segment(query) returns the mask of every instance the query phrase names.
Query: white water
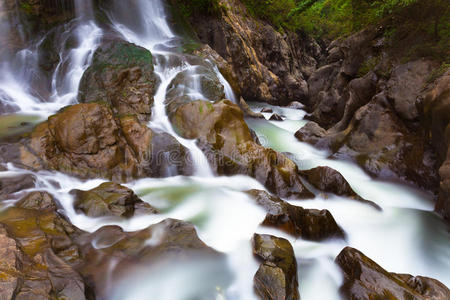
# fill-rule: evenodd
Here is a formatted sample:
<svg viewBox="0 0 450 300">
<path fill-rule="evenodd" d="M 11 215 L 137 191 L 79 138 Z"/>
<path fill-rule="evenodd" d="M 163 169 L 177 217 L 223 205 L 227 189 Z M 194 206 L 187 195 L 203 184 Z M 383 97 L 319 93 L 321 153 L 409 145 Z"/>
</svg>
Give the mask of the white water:
<svg viewBox="0 0 450 300">
<path fill-rule="evenodd" d="M 67 105 L 76 103 L 79 83 L 84 72 L 90 64 L 93 54 L 99 43 L 103 32 L 95 23 L 93 19 L 91 0 L 75 0 L 75 7 L 76 18 L 69 23 L 59 28 L 62 32 L 60 37 L 50 42 L 58 47 L 59 61 L 48 83 L 43 73 L 37 72 L 39 61 L 38 49 L 47 37 L 47 34 L 35 41 L 24 42 L 30 45 L 11 58 L 7 56 L 5 61 L 0 58 L 0 102 L 12 107 L 23 114 L 37 115 L 45 118 Z M 39 89 L 45 89 L 45 85 L 51 86 L 48 96 Z M 74 42 L 76 46 L 72 48 L 68 45 Z M 31 85 L 31 81 L 38 81 L 38 84 Z"/>
<path fill-rule="evenodd" d="M 319 243 L 296 239 L 279 231 L 259 226 L 266 214 L 243 191 L 250 189 L 264 189 L 256 180 L 245 176 L 213 177 L 205 157 L 193 140 L 187 140 L 176 135 L 168 119 L 164 102 L 168 86 L 178 73 L 188 71 L 192 79 L 184 88 L 186 94 L 194 99 L 204 98 L 198 83 L 197 66 L 193 65 L 173 48 L 177 38 L 168 25 L 161 0 L 137 0 L 134 7 L 127 1 L 117 0 L 107 12 L 115 29 L 127 40 L 149 49 L 155 60 L 155 70 L 161 80 L 156 95 L 150 127 L 173 135 L 190 150 L 195 159 L 196 175 L 191 177 L 180 176 L 162 179 L 142 179 L 128 184 L 141 198 L 162 211 L 160 215 L 134 217 L 128 220 L 94 219 L 76 213 L 73 207 L 73 197 L 68 193 L 73 189 L 90 190 L 106 180 L 99 179 L 84 181 L 59 173 L 44 171 L 36 173 L 38 184 L 33 190 L 46 190 L 59 200 L 72 223 L 81 229 L 92 232 L 105 225 L 118 225 L 128 231 L 143 229 L 168 217 L 189 221 L 196 225 L 199 236 L 206 244 L 228 255 L 226 263 L 202 258 L 187 265 L 167 264 L 147 266 L 133 278 L 113 286 L 111 299 L 144 299 L 149 295 L 159 295 L 159 299 L 178 300 L 205 299 L 204 293 L 212 287 L 217 288 L 216 294 L 208 299 L 254 299 L 252 278 L 259 266 L 252 256 L 250 240 L 254 232 L 272 234 L 289 239 L 294 248 L 298 264 L 300 293 L 303 300 L 339 299 L 337 291 L 343 279 L 333 260 L 346 244 L 358 248 L 389 271 L 431 276 L 450 286 L 450 245 L 448 232 L 439 218 L 432 211 L 432 203 L 426 193 L 401 185 L 373 180 L 352 163 L 327 159 L 328 154 L 296 140 L 292 134 L 304 124 L 302 111 L 272 107 L 277 112 L 287 117 L 284 122 L 270 122 L 262 120 L 248 120 L 249 124 L 257 133 L 265 146 L 293 153 L 300 168 L 306 169 L 321 165 L 327 165 L 339 170 L 362 197 L 375 202 L 384 209 L 381 213 L 370 206 L 334 195 L 320 195 L 311 201 L 289 201 L 293 204 L 305 207 L 329 209 L 348 235 L 348 241 L 331 241 Z M 76 6 L 84 14 L 67 29 L 67 35 L 75 34 L 80 42 L 76 48 L 60 52 L 60 64 L 53 75 L 51 101 L 43 102 L 29 86 L 23 75 L 6 68 L 0 77 L 0 95 L 6 94 L 11 102 L 18 106 L 21 113 L 35 113 L 46 116 L 65 105 L 76 102 L 77 85 L 96 47 L 102 32 L 92 21 L 89 6 Z M 18 63 L 23 74 L 35 68 L 35 51 L 32 47 L 16 54 L 23 57 Z M 213 70 L 224 85 L 227 98 L 236 101 L 229 85 L 213 65 Z M 0 178 L 29 172 L 8 165 L 8 171 L 0 172 Z M 229 271 L 233 276 L 231 280 L 221 279 Z M 153 238 L 149 243 L 158 243 Z"/>
</svg>

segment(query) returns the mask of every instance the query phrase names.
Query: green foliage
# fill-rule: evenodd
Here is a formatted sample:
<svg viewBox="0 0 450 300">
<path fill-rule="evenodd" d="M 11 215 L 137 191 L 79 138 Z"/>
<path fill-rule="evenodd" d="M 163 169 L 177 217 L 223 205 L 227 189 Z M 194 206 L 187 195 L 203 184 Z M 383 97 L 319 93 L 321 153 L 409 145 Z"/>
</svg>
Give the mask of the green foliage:
<svg viewBox="0 0 450 300">
<path fill-rule="evenodd" d="M 221 7 L 219 0 L 175 0 L 176 5 L 183 15 L 188 18 L 197 14 L 206 15 L 212 15 L 216 14 L 220 11 Z"/>
<path fill-rule="evenodd" d="M 296 0 L 241 0 L 246 6 L 250 14 L 254 16 L 269 22 L 279 29 L 283 27 L 290 27 L 291 24 L 290 19 L 290 13 L 296 6 Z"/>
</svg>

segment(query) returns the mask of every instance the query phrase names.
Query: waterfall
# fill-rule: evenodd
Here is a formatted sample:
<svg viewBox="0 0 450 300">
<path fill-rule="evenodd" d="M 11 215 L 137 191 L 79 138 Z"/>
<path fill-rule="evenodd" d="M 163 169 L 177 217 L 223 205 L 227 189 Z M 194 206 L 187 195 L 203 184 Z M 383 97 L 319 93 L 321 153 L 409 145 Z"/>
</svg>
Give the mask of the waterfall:
<svg viewBox="0 0 450 300">
<path fill-rule="evenodd" d="M 32 38 L 24 43 L 24 47 L 20 49 L 11 57 L 2 54 L 0 58 L 0 108 L 4 107 L 7 112 L 19 112 L 23 114 L 29 114 L 38 115 L 44 118 L 54 113 L 63 107 L 76 102 L 79 83 L 84 72 L 90 64 L 93 54 L 99 43 L 103 31 L 94 23 L 91 1 L 81 0 L 75 0 L 75 19 Z M 56 11 L 66 13 L 74 10 L 70 1 L 63 0 L 61 1 L 44 1 L 46 5 Z M 57 59 L 56 65 L 48 75 L 48 70 L 43 70 L 41 65 L 45 63 L 42 57 L 42 51 L 47 55 L 53 50 Z M 3 21 L 0 28 L 10 28 L 14 26 L 21 14 L 19 13 L 9 19 L 5 25 Z M 4 9 L 4 5 L 0 8 Z"/>
<path fill-rule="evenodd" d="M 164 178 L 144 178 L 124 184 L 142 199 L 160 210 L 160 214 L 136 216 L 129 219 L 92 218 L 75 211 L 73 195 L 69 192 L 74 189 L 89 190 L 106 181 L 102 179 L 83 180 L 57 172 L 24 170 L 10 164 L 0 171 L 0 178 L 30 174 L 37 177 L 37 186 L 20 192 L 46 191 L 53 195 L 72 224 L 85 231 L 92 232 L 106 225 L 117 225 L 128 231 L 140 230 L 170 217 L 194 223 L 200 239 L 227 257 L 227 266 L 215 261 L 190 261 L 185 264 L 175 263 L 169 267 L 143 266 L 145 271 L 120 283 L 111 282 L 109 299 L 143 299 L 157 295 L 159 299 L 177 300 L 196 299 L 256 299 L 253 289 L 253 277 L 260 265 L 253 257 L 250 240 L 255 232 L 275 235 L 288 239 L 292 245 L 298 262 L 299 286 L 301 297 L 305 300 L 327 299 L 331 300 L 340 299 L 338 290 L 343 278 L 334 262 L 336 256 L 346 245 L 358 248 L 391 272 L 417 274 L 434 277 L 450 285 L 450 243 L 447 230 L 433 213 L 429 194 L 395 183 L 382 182 L 371 178 L 358 166 L 349 162 L 328 158 L 328 154 L 298 141 L 293 133 L 306 124 L 304 111 L 261 104 L 249 103 L 255 113 L 266 107 L 287 118 L 282 123 L 263 119 L 247 120 L 247 124 L 259 136 L 262 143 L 276 151 L 290 153 L 301 170 L 319 166 L 329 166 L 341 172 L 358 194 L 382 207 L 383 212 L 356 200 L 334 195 L 317 194 L 316 198 L 304 201 L 290 200 L 289 203 L 307 208 L 329 209 L 347 235 L 347 240 L 332 240 L 319 243 L 296 238 L 276 229 L 260 226 L 267 214 L 245 193 L 250 189 L 265 189 L 258 181 L 247 176 L 214 177 L 206 157 L 194 141 L 177 136 L 166 113 L 167 92 L 173 79 L 182 72 L 189 78 L 181 89 L 186 98 L 209 100 L 202 91 L 199 79 L 201 68 L 208 68 L 222 83 L 226 97 L 237 102 L 230 85 L 211 61 L 201 61 L 201 66 L 195 64 L 193 59 L 179 50 L 180 38 L 171 30 L 163 0 L 110 0 L 107 7 L 102 8 L 109 19 L 114 35 L 120 34 L 125 40 L 146 48 L 152 52 L 155 72 L 161 80 L 154 97 L 152 116 L 148 126 L 154 130 L 169 133 L 190 151 L 194 159 L 195 175 Z M 24 21 L 18 11 L 13 11 L 8 18 L 0 18 L 0 115 L 29 114 L 45 118 L 67 105 L 76 103 L 79 83 L 107 29 L 98 25 L 94 17 L 94 4 L 89 0 L 41 0 L 50 8 L 72 13 L 70 20 L 29 38 L 23 27 Z M 231 282 L 216 284 L 217 279 L 230 270 L 233 275 Z M 0 17 L 10 10 L 5 0 L 0 0 Z M 42 67 L 48 58 L 41 54 L 54 54 L 51 63 Z M 216 293 L 213 298 L 204 292 L 212 290 Z M 104 277 L 109 279 L 114 265 Z"/>
</svg>

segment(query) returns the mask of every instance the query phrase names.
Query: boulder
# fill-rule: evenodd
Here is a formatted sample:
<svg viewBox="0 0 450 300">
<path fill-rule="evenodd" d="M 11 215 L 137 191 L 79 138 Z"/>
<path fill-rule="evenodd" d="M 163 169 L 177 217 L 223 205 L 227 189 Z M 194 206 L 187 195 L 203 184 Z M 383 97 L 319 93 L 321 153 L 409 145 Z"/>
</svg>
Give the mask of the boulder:
<svg viewBox="0 0 450 300">
<path fill-rule="evenodd" d="M 325 166 L 321 166 L 308 170 L 303 170 L 299 173 L 304 176 L 308 181 L 311 184 L 318 189 L 326 192 L 335 194 L 339 196 L 342 196 L 366 203 L 378 209 L 382 209 L 378 205 L 373 202 L 366 200 L 362 198 L 356 193 L 354 191 L 344 177 L 337 171 L 331 168 Z"/>
<path fill-rule="evenodd" d="M 132 190 L 118 184 L 111 182 L 106 182 L 95 188 L 88 191 L 74 190 L 70 192 L 75 195 L 74 208 L 78 211 L 83 213 L 90 217 L 115 216 L 120 217 L 129 218 L 135 215 L 150 214 L 158 213 L 158 210 L 154 208 L 137 197 Z"/>
<path fill-rule="evenodd" d="M 295 236 L 308 240 L 316 240 L 316 241 L 333 238 L 344 238 L 345 235 L 343 231 L 337 224 L 330 212 L 327 210 L 305 209 L 301 207 L 292 205 L 284 201 L 277 197 L 271 195 L 264 191 L 256 190 L 251 190 L 247 193 L 254 198 L 257 204 L 263 207 L 267 212 L 265 219 L 262 223 L 267 226 L 275 227 Z"/>
<path fill-rule="evenodd" d="M 314 196 L 303 185 L 298 174 L 298 169 L 297 165 L 281 153 L 263 147 L 254 142 L 252 135 L 243 118 L 243 113 L 237 105 L 228 100 L 224 100 L 214 103 L 199 100 L 180 105 L 173 110 L 169 110 L 169 117 L 174 127 L 182 137 L 193 139 L 198 139 L 199 144 L 217 173 L 226 175 L 239 174 L 245 174 L 253 177 L 266 186 L 269 190 L 282 197 L 294 197 L 305 198 Z"/>
<path fill-rule="evenodd" d="M 254 278 L 254 285 L 255 291 L 260 298 L 266 300 L 296 300 L 300 299 L 298 288 L 297 265 L 293 249 L 290 243 L 285 239 L 269 235 L 263 235 L 255 234 L 252 241 L 253 245 L 253 254 L 262 262 Z"/>
<path fill-rule="evenodd" d="M 274 121 L 283 121 L 283 117 L 275 113 L 273 114 L 272 115 L 269 120 Z"/>
<path fill-rule="evenodd" d="M 112 179 L 119 182 L 123 182 L 143 176 L 162 177 L 183 174 L 187 175 L 192 173 L 188 151 L 173 138 L 165 133 L 157 133 L 140 122 L 138 116 L 130 115 L 117 118 L 107 104 L 91 103 L 84 103 L 67 107 L 43 123 L 39 124 L 29 135 L 25 136 L 17 143 L 6 143 L 0 144 L 0 161 L 14 163 L 22 167 L 35 170 L 50 169 L 56 170 L 83 178 L 95 178 L 100 177 Z M 173 160 L 173 157 L 182 157 L 178 160 Z"/>
<path fill-rule="evenodd" d="M 1 299 L 27 299 L 31 298 L 38 299 L 86 299 L 90 295 L 85 286 L 82 276 L 73 267 L 81 262 L 78 247 L 72 242 L 71 237 L 81 233 L 78 229 L 73 226 L 63 217 L 56 212 L 57 205 L 50 194 L 43 192 L 33 192 L 17 202 L 15 207 L 10 207 L 0 212 L 0 255 L 2 259 L 0 266 L 0 295 L 5 296 Z"/>
<path fill-rule="evenodd" d="M 410 300 L 410 299 L 419 300 L 442 300 L 449 299 L 450 295 L 450 290 L 441 283 L 436 280 L 419 276 L 415 277 L 408 275 L 402 275 L 390 273 L 359 251 L 346 246 L 336 258 L 336 262 L 342 270 L 344 274 L 344 282 L 341 288 L 341 292 L 346 299 L 364 300 L 375 299 Z"/>
<path fill-rule="evenodd" d="M 92 64 L 84 73 L 80 83 L 79 96 L 79 101 L 83 103 L 96 102 L 107 102 L 112 108 L 115 114 L 122 115 L 132 114 L 137 115 L 140 120 L 149 120 L 154 99 L 153 98 L 159 83 L 158 77 L 154 74 L 154 70 L 151 52 L 136 45 L 120 40 L 106 41 L 97 49 L 94 55 Z"/>
<path fill-rule="evenodd" d="M 82 252 L 85 262 L 81 270 L 82 274 L 91 282 L 98 297 L 107 297 L 110 292 L 111 283 L 124 278 L 137 268 L 150 265 L 168 259 L 169 261 L 180 260 L 180 263 L 191 260 L 198 256 L 205 257 L 222 258 L 221 254 L 210 248 L 200 240 L 192 224 L 182 221 L 171 219 L 166 219 L 145 229 L 134 232 L 126 232 L 117 226 L 105 226 L 93 233 L 82 236 L 77 240 L 82 247 Z M 113 263 L 115 268 L 110 268 Z"/>
</svg>

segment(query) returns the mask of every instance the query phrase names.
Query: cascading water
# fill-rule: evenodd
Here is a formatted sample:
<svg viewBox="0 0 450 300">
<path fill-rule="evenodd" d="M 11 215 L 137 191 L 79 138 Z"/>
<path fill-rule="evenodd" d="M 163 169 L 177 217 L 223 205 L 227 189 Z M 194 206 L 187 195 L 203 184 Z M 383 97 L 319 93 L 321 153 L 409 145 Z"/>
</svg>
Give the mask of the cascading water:
<svg viewBox="0 0 450 300">
<path fill-rule="evenodd" d="M 99 43 L 102 31 L 94 22 L 91 1 L 75 0 L 75 18 L 67 24 L 57 27 L 30 41 L 22 41 L 26 48 L 19 50 L 15 55 L 0 57 L 0 105 L 7 107 L 7 111 L 18 111 L 23 114 L 39 115 L 44 118 L 54 113 L 64 106 L 76 103 L 79 83 L 84 72 L 90 64 L 93 54 Z M 40 51 L 54 51 L 58 61 L 55 68 L 50 71 L 50 77 L 41 67 L 44 63 Z M 11 24 L 18 22 L 15 18 L 19 18 L 19 13 L 7 22 Z"/>
<path fill-rule="evenodd" d="M 187 265 L 170 264 L 151 266 L 135 275 L 138 279 L 128 278 L 118 284 L 111 284 L 110 299 L 143 299 L 149 295 L 158 295 L 160 299 L 181 300 L 194 299 L 255 299 L 252 280 L 258 266 L 252 255 L 250 240 L 254 233 L 268 233 L 288 239 L 294 248 L 298 264 L 300 293 L 303 300 L 312 300 L 321 299 L 340 299 L 338 291 L 342 278 L 332 259 L 347 245 L 360 249 L 388 270 L 403 273 L 419 274 L 434 277 L 449 285 L 450 244 L 445 226 L 431 211 L 432 207 L 427 194 L 396 184 L 372 180 L 358 166 L 345 162 L 327 159 L 327 154 L 297 141 L 292 134 L 305 124 L 303 111 L 269 107 L 288 118 L 282 122 L 269 122 L 265 120 L 248 120 L 248 124 L 259 136 L 264 145 L 279 151 L 292 153 L 301 169 L 308 169 L 320 165 L 327 165 L 340 171 L 362 197 L 373 201 L 382 207 L 382 212 L 362 203 L 336 196 L 323 197 L 319 194 L 314 200 L 290 203 L 305 207 L 329 209 L 348 235 L 347 241 L 310 242 L 294 238 L 280 231 L 259 226 L 266 214 L 243 190 L 265 188 L 255 180 L 247 176 L 213 177 L 205 156 L 193 141 L 181 138 L 174 132 L 166 113 L 166 96 L 173 79 L 180 73 L 187 74 L 189 80 L 180 88 L 188 98 L 207 100 L 198 81 L 200 69 L 207 65 L 223 84 L 227 98 L 236 101 L 230 86 L 211 61 L 199 66 L 177 50 L 178 37 L 170 29 L 162 0 L 145 0 L 127 1 L 115 0 L 105 11 L 115 30 L 127 40 L 150 50 L 153 55 L 156 74 L 162 79 L 155 97 L 150 127 L 171 134 L 190 150 L 195 160 L 196 176 L 186 177 L 180 176 L 161 179 L 144 178 L 126 185 L 142 198 L 162 211 L 160 215 L 138 216 L 125 220 L 87 217 L 74 211 L 71 189 L 90 190 L 106 180 L 100 179 L 84 181 L 59 173 L 46 171 L 30 172 L 8 164 L 8 171 L 0 171 L 0 177 L 32 173 L 38 178 L 37 187 L 25 191 L 47 191 L 60 201 L 65 213 L 73 224 L 81 229 L 92 232 L 106 225 L 118 225 L 127 231 L 140 230 L 167 218 L 174 218 L 189 221 L 196 225 L 199 236 L 205 243 L 227 255 L 227 264 L 213 260 L 192 261 Z M 62 45 L 58 49 L 58 62 L 50 77 L 47 97 L 30 83 L 38 71 L 38 50 L 50 33 L 37 39 L 15 55 L 10 61 L 5 57 L 2 61 L 0 77 L 0 101 L 12 107 L 17 114 L 38 114 L 46 116 L 76 101 L 79 81 L 100 41 L 102 31 L 93 20 L 91 1 L 77 0 L 75 7 L 77 18 L 59 29 L 58 38 Z M 212 289 L 216 292 L 213 296 L 205 298 L 205 293 Z M 0 22 L 0 29 L 10 31 L 10 27 Z M 254 104 L 255 111 L 259 111 L 263 106 Z M 75 47 L 66 47 L 75 39 Z M 153 236 L 147 243 L 157 243 Z M 231 279 L 224 275 L 231 272 Z M 13 200 L 1 203 L 13 204 Z"/>
</svg>

